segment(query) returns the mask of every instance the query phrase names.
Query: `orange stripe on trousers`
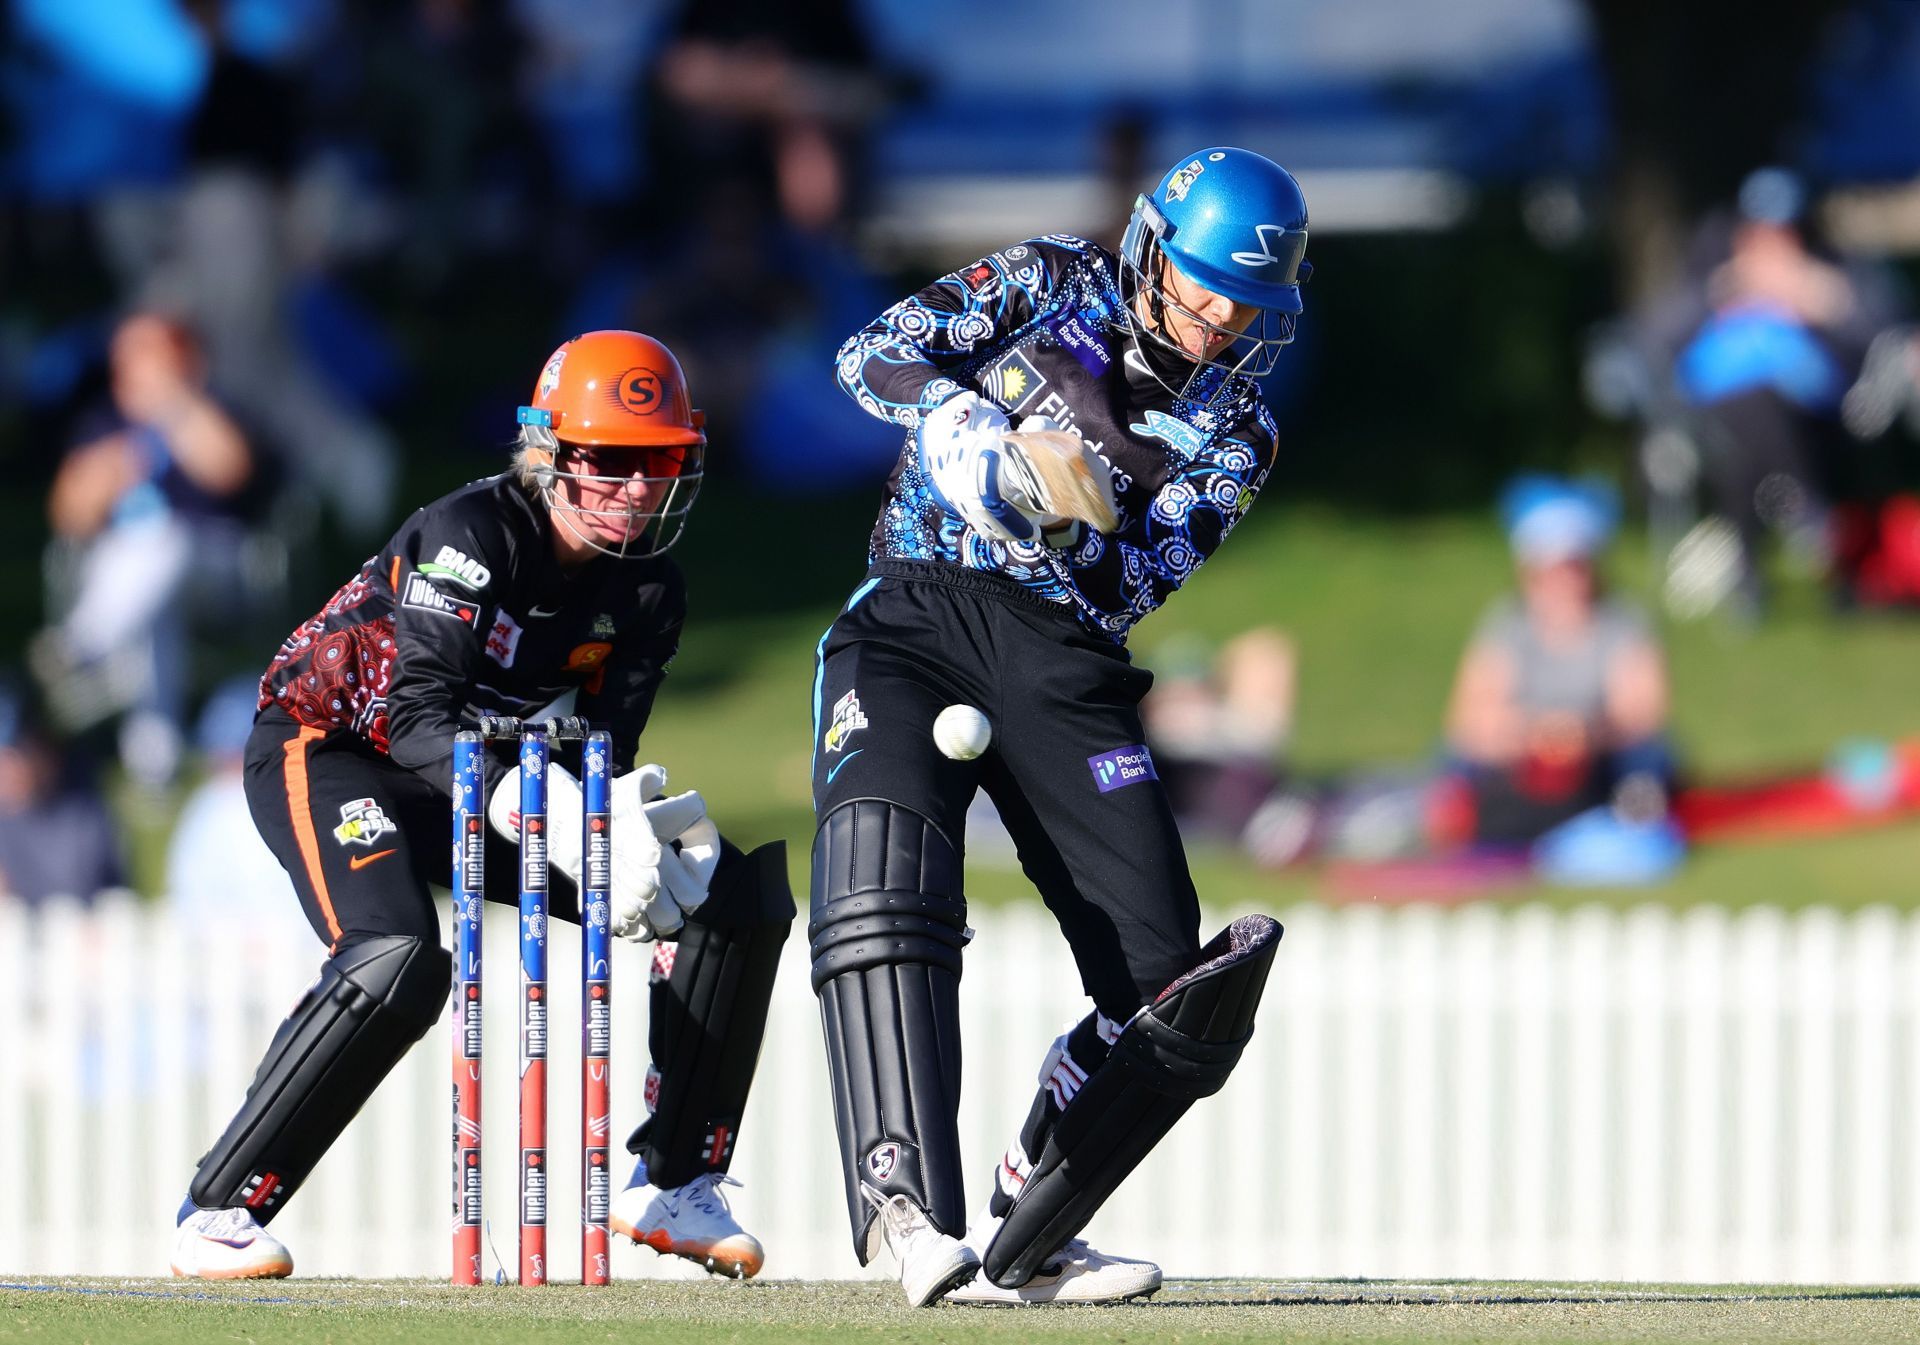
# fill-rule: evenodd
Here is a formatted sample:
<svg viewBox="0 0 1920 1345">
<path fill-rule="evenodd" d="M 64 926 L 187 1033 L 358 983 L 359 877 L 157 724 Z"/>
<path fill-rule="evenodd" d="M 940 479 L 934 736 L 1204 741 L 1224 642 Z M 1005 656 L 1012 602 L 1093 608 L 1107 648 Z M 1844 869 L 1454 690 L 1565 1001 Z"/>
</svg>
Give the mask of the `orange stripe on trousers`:
<svg viewBox="0 0 1920 1345">
<path fill-rule="evenodd" d="M 307 761 L 308 744 L 326 736 L 326 730 L 303 726 L 297 738 L 287 740 L 283 745 L 285 756 L 285 780 L 293 829 L 309 880 L 314 890 L 334 943 L 342 936 L 324 875 L 318 842 L 311 815 Z"/>
</svg>

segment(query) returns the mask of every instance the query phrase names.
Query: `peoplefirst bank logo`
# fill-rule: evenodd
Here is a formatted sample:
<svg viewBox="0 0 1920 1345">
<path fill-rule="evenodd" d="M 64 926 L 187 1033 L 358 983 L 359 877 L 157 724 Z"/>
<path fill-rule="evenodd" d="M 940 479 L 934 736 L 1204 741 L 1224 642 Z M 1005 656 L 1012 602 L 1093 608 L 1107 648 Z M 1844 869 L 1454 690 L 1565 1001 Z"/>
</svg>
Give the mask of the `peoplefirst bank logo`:
<svg viewBox="0 0 1920 1345">
<path fill-rule="evenodd" d="M 1147 746 L 1136 743 L 1088 758 L 1088 763 L 1100 793 L 1104 794 L 1146 780 L 1158 780 Z"/>
</svg>

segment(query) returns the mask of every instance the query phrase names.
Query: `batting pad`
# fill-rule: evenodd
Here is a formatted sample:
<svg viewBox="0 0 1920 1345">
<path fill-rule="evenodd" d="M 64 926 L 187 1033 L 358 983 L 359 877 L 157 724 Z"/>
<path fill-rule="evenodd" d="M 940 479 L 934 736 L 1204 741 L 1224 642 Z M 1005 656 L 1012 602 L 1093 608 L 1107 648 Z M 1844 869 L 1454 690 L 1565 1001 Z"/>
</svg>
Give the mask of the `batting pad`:
<svg viewBox="0 0 1920 1345">
<path fill-rule="evenodd" d="M 452 970 L 450 954 L 436 944 L 405 935 L 375 937 L 343 947 L 323 965 L 320 976 L 274 1035 L 238 1114 L 201 1161 L 188 1193 L 196 1205 L 207 1208 L 246 1206 L 265 1224 L 292 1195 L 408 1048 L 434 1026 L 447 1000 Z"/>
<path fill-rule="evenodd" d="M 884 1196 L 904 1193 L 943 1233 L 964 1236 L 965 1211 L 957 1121 L 961 1079 L 958 989 L 966 930 L 959 853 L 926 817 L 885 800 L 863 799 L 843 803 L 823 820 L 815 838 L 809 935 L 813 987 L 820 1001 L 855 1252 L 863 1265 L 879 1250 L 874 1207 L 860 1195 L 863 1184 Z"/>
<path fill-rule="evenodd" d="M 1018 1196 L 983 1256 L 983 1274 L 1003 1288 L 1016 1288 L 1030 1280 L 1053 1254 L 1083 1229 L 1105 1200 L 1197 1100 L 1222 1088 L 1252 1035 L 1254 1015 L 1281 938 L 1281 926 L 1269 917 L 1253 915 L 1239 918 L 1202 950 L 1203 963 L 1178 979 L 1130 1021 L 1114 1043 L 1105 1063 L 1092 1073 L 1062 1113 Z"/>
</svg>

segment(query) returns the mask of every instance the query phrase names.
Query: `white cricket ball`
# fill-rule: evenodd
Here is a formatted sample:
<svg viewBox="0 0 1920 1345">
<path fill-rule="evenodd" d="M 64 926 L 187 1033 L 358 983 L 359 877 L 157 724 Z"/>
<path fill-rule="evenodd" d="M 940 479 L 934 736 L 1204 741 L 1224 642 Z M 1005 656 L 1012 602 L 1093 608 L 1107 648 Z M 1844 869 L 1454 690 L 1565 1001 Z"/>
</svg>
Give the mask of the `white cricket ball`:
<svg viewBox="0 0 1920 1345">
<path fill-rule="evenodd" d="M 992 730 L 990 723 L 981 711 L 971 705 L 955 704 L 947 707 L 938 714 L 932 726 L 932 736 L 940 751 L 951 760 L 971 760 L 980 756 L 991 742 Z"/>
</svg>

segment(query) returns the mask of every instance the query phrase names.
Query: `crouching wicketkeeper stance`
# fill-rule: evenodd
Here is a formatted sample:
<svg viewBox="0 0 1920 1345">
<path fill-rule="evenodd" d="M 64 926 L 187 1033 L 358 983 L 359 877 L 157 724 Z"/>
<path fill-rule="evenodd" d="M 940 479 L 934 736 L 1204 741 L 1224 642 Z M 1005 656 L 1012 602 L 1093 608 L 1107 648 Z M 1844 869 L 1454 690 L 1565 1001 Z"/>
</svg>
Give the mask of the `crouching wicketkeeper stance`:
<svg viewBox="0 0 1920 1345">
<path fill-rule="evenodd" d="M 899 302 L 842 347 L 837 377 L 866 410 L 913 428 L 870 542 L 871 571 L 822 641 L 816 685 L 815 834 L 809 933 L 813 983 L 822 1008 L 855 1247 L 863 1263 L 888 1244 L 910 1302 L 1108 1301 L 1150 1293 L 1162 1283 L 1157 1265 L 1098 1254 L 1075 1234 L 1194 1100 L 1222 1088 L 1248 1037 L 1281 930 L 1266 916 L 1243 916 L 1203 948 L 1196 894 L 1136 710 L 1152 676 L 1130 665 L 1124 638 L 1217 548 L 1263 484 L 1276 454 L 1276 427 L 1256 393 L 1300 313 L 1308 212 L 1294 178 L 1258 154 L 1222 147 L 1185 157 L 1135 209 L 1119 257 L 1075 236 L 1048 235 L 1004 248 Z M 1095 1012 L 1052 1043 L 1030 1114 L 999 1168 L 985 1216 L 966 1231 L 956 1120 L 960 1074 L 957 993 L 966 928 L 962 878 L 963 815 L 977 786 L 989 793 L 1070 946 Z M 950 759 L 929 734 L 937 714 L 953 703 L 977 707 L 993 728 L 985 754 Z"/>
<path fill-rule="evenodd" d="M 794 914 L 781 843 L 745 854 L 720 839 L 695 792 L 662 798 L 664 771 L 635 764 L 638 741 L 685 620 L 685 579 L 664 553 L 680 533 L 702 477 L 704 417 L 692 409 L 680 365 L 663 345 L 638 333 L 605 330 L 567 341 L 546 362 L 521 427 L 513 469 L 427 504 L 283 646 L 266 672 L 246 760 L 245 788 L 257 827 L 288 870 L 308 918 L 330 950 L 319 977 L 274 1036 L 239 1112 L 200 1163 L 182 1211 L 172 1262 L 176 1275 L 246 1277 L 290 1274 L 291 1256 L 262 1226 L 280 1211 L 400 1057 L 440 1019 L 452 979 L 429 884 L 450 882 L 452 741 L 462 722 L 479 715 L 530 716 L 571 692 L 575 713 L 613 731 L 612 932 L 661 941 L 651 978 L 649 1116 L 627 1144 L 640 1159 L 631 1184 L 612 1201 L 609 1224 L 630 1238 L 731 1276 L 756 1274 L 763 1249 L 737 1225 L 721 1195 L 763 1033 L 778 955 Z M 550 772 L 554 914 L 578 920 L 579 784 L 557 764 Z M 488 864 L 489 899 L 516 900 L 511 821 L 520 792 L 508 743 L 486 764 L 496 862 Z"/>
</svg>

